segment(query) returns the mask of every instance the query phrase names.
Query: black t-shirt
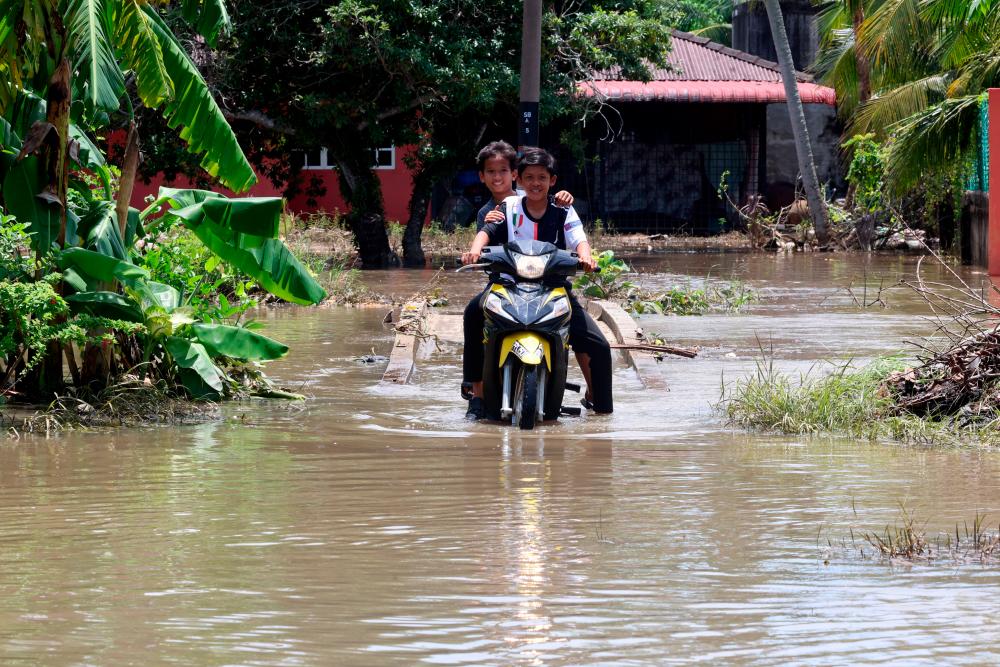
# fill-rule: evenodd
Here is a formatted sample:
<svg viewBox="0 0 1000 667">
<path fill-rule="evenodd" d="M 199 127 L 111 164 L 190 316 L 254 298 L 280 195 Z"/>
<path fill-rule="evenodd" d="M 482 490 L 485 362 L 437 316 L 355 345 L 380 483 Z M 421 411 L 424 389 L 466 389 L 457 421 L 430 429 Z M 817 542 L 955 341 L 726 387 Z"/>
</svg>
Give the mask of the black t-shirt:
<svg viewBox="0 0 1000 667">
<path fill-rule="evenodd" d="M 477 232 L 482 230 L 485 224 L 485 216 L 492 210 L 494 210 L 497 204 L 490 200 L 477 212 Z"/>
<path fill-rule="evenodd" d="M 536 240 L 550 242 L 563 250 L 567 249 L 564 227 L 569 211 L 555 205 L 550 195 L 547 209 L 541 218 L 535 218 L 528 213 L 526 206 L 525 198 L 522 197 L 521 207 L 525 214 L 535 223 L 537 232 Z M 485 223 L 481 228 L 489 237 L 489 245 L 500 245 L 508 242 L 508 235 L 506 202 L 500 204 L 500 211 L 506 217 L 503 221 L 495 223 Z M 493 210 L 494 206 L 491 202 L 480 211 L 484 219 L 489 210 Z"/>
</svg>

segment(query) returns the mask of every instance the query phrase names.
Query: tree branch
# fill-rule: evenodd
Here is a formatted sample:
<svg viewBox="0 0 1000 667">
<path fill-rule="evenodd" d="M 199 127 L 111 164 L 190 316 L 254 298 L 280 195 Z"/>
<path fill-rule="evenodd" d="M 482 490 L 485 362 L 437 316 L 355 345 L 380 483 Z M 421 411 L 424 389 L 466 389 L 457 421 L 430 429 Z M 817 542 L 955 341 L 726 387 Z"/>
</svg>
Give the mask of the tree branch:
<svg viewBox="0 0 1000 667">
<path fill-rule="evenodd" d="M 297 132 L 294 128 L 287 126 L 269 117 L 262 112 L 256 110 L 236 111 L 223 110 L 223 114 L 227 121 L 247 121 L 265 129 L 282 134 L 289 135 L 293 135 Z"/>
</svg>

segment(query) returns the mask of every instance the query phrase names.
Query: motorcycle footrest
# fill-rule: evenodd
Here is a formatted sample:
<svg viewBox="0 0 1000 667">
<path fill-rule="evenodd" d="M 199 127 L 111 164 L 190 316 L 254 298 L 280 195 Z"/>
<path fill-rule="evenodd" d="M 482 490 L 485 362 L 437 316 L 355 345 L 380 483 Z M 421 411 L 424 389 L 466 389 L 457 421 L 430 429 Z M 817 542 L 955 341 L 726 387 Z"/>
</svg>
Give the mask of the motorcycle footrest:
<svg viewBox="0 0 1000 667">
<path fill-rule="evenodd" d="M 581 390 L 581 385 L 575 383 L 565 382 L 565 389 L 573 391 L 579 393 Z"/>
<path fill-rule="evenodd" d="M 566 406 L 562 406 L 560 409 L 560 413 L 564 415 L 571 416 L 580 416 L 582 412 L 581 408 Z"/>
</svg>

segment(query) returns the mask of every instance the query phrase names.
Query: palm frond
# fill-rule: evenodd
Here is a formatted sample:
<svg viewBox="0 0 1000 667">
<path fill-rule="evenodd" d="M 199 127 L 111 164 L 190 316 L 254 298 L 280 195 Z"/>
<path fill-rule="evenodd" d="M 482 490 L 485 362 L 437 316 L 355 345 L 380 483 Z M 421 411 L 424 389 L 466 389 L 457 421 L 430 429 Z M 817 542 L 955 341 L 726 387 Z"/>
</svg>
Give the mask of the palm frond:
<svg viewBox="0 0 1000 667">
<path fill-rule="evenodd" d="M 949 80 L 948 76 L 940 74 L 915 80 L 883 93 L 860 106 L 851 124 L 851 134 L 873 133 L 884 138 L 888 128 L 901 122 L 914 115 L 926 110 L 930 106 L 945 98 Z"/>
<path fill-rule="evenodd" d="M 170 128 L 180 128 L 179 136 L 188 143 L 188 151 L 201 155 L 200 164 L 208 173 L 216 177 L 227 187 L 236 192 L 245 191 L 255 184 L 257 179 L 232 130 L 202 77 L 184 50 L 154 9 L 144 4 L 143 9 L 156 36 L 163 54 L 164 64 L 173 84 L 174 96 L 164 103 L 163 114 Z"/>
<path fill-rule="evenodd" d="M 700 28 L 692 31 L 692 34 L 707 38 L 715 42 L 727 45 L 731 45 L 732 39 L 732 24 L 728 23 L 719 23 Z"/>
<path fill-rule="evenodd" d="M 893 140 L 889 144 L 887 159 L 887 174 L 890 186 L 896 192 L 902 192 L 916 184 L 924 174 L 954 165 L 966 155 L 976 140 L 977 134 L 975 130 L 979 121 L 979 106 L 983 96 L 971 95 L 964 97 L 944 100 L 908 118 L 892 129 Z"/>
<path fill-rule="evenodd" d="M 887 0 L 863 22 L 857 36 L 856 48 L 872 62 L 873 68 L 884 72 L 895 82 L 902 82 L 929 74 L 931 37 L 926 26 L 919 20 L 919 0 Z"/>
<path fill-rule="evenodd" d="M 820 37 L 821 44 L 827 41 L 828 36 L 833 36 L 835 32 L 852 26 L 852 17 L 846 2 L 840 1 L 832 1 L 820 8 L 817 17 L 817 26 Z"/>
<path fill-rule="evenodd" d="M 110 31 L 109 13 L 105 0 L 70 0 L 67 7 L 70 38 L 75 56 L 74 67 L 83 82 L 86 109 L 92 113 L 97 111 L 112 112 L 120 107 L 120 98 L 124 91 L 124 78 L 115 57 L 108 35 Z"/>
<path fill-rule="evenodd" d="M 837 108 L 842 116 L 847 117 L 853 114 L 859 102 L 859 83 L 853 30 L 848 28 L 836 31 L 827 44 L 818 51 L 816 60 L 813 65 L 813 69 L 817 74 L 821 83 L 833 87 L 837 93 Z"/>
</svg>

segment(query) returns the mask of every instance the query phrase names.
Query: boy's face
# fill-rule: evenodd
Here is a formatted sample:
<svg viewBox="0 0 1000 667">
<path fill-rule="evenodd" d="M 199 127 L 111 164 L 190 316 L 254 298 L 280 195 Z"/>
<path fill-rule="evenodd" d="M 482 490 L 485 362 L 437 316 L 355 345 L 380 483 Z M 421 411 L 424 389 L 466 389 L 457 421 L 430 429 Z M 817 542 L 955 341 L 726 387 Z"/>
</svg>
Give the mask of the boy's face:
<svg viewBox="0 0 1000 667">
<path fill-rule="evenodd" d="M 502 157 L 496 156 L 486 160 L 483 169 L 479 174 L 480 181 L 485 184 L 495 199 L 501 199 L 509 195 L 512 190 L 512 183 L 517 174 L 512 171 L 508 160 Z"/>
<path fill-rule="evenodd" d="M 529 201 L 537 202 L 546 201 L 550 188 L 555 185 L 556 180 L 556 176 L 550 173 L 545 167 L 538 165 L 531 165 L 526 167 L 520 175 L 520 182 L 521 186 L 525 191 Z"/>
</svg>

